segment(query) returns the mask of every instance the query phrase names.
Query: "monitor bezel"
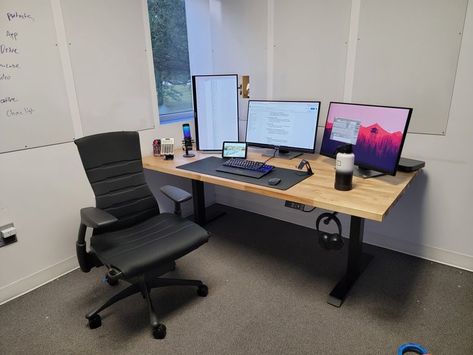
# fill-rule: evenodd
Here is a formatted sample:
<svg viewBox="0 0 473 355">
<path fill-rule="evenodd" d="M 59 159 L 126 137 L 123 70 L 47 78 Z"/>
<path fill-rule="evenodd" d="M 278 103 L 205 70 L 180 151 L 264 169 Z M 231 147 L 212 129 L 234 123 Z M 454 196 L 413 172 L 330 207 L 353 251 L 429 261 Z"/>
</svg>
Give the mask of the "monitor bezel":
<svg viewBox="0 0 473 355">
<path fill-rule="evenodd" d="M 245 138 L 245 140 L 249 146 L 264 148 L 276 149 L 297 152 L 307 153 L 314 154 L 316 147 L 317 133 L 321 107 L 321 101 L 313 100 L 258 100 L 248 100 L 247 116 Z M 284 146 L 280 146 L 269 144 L 250 142 L 247 140 L 248 130 L 248 122 L 249 110 L 251 102 L 275 102 L 298 103 L 318 103 L 318 109 L 315 127 L 313 145 L 313 149 L 296 147 Z"/>
<path fill-rule="evenodd" d="M 196 82 L 196 78 L 207 77 L 223 77 L 221 76 L 230 77 L 236 77 L 236 87 L 235 87 L 237 99 L 237 135 L 236 139 L 239 140 L 240 130 L 239 126 L 240 116 L 240 112 L 239 114 L 240 106 L 238 94 L 238 88 L 239 78 L 238 74 L 229 73 L 231 74 L 210 74 L 192 75 L 192 88 L 193 110 L 194 117 L 193 117 L 195 132 L 196 151 L 213 152 L 219 152 L 221 149 L 200 149 L 199 142 L 199 134 L 197 106 L 197 97 Z"/>
<path fill-rule="evenodd" d="M 408 110 L 408 115 L 404 129 L 401 143 L 397 158 L 396 163 L 393 170 L 387 170 L 381 169 L 381 170 L 377 167 L 366 164 L 358 164 L 356 161 L 356 154 L 355 157 L 355 165 L 362 169 L 374 170 L 386 174 L 394 176 L 396 175 L 397 169 L 401 155 L 408 130 L 412 113 L 413 112 L 413 108 L 397 106 L 381 105 L 372 104 L 354 103 L 343 102 L 331 101 L 328 108 L 327 113 L 326 121 L 324 127 L 324 133 L 326 128 L 330 111 L 332 104 L 340 104 L 358 106 L 373 107 L 390 108 L 397 109 Z M 336 154 L 331 155 L 327 153 L 322 152 L 323 143 L 324 135 L 322 135 L 322 139 L 321 146 L 319 154 L 326 157 L 335 158 Z"/>
</svg>

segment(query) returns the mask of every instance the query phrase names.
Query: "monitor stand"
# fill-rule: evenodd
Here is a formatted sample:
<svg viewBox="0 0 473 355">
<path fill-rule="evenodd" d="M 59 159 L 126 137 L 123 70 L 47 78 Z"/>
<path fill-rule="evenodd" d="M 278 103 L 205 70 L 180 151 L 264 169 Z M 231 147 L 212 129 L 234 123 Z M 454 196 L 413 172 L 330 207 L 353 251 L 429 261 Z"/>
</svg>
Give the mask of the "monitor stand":
<svg viewBox="0 0 473 355">
<path fill-rule="evenodd" d="M 360 177 L 364 178 L 364 179 L 376 177 L 385 175 L 386 174 L 378 171 L 366 169 L 358 167 L 355 167 L 354 171 L 354 175 Z"/>
<path fill-rule="evenodd" d="M 287 150 L 278 150 L 275 155 L 274 154 L 274 149 L 270 149 L 272 150 L 266 151 L 265 153 L 261 154 L 266 157 L 273 157 L 273 156 L 277 158 L 287 159 L 290 160 L 295 158 L 303 154 L 304 153 L 299 152 L 295 152 Z"/>
</svg>

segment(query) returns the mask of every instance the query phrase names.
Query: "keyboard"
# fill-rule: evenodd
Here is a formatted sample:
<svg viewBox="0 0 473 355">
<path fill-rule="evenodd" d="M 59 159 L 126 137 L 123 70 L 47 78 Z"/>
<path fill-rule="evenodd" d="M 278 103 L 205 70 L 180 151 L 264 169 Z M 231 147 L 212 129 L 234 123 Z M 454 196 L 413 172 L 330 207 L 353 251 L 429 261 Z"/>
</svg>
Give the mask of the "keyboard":
<svg viewBox="0 0 473 355">
<path fill-rule="evenodd" d="M 260 178 L 273 170 L 273 166 L 254 161 L 238 158 L 231 158 L 222 164 L 222 166 L 217 169 L 217 171 L 230 173 L 238 175 L 256 178 Z"/>
<path fill-rule="evenodd" d="M 223 163 L 223 166 L 238 168 L 249 170 L 265 172 L 268 171 L 268 172 L 272 170 L 274 166 L 263 164 L 260 162 L 254 161 L 238 158 L 232 158 L 227 161 Z"/>
</svg>

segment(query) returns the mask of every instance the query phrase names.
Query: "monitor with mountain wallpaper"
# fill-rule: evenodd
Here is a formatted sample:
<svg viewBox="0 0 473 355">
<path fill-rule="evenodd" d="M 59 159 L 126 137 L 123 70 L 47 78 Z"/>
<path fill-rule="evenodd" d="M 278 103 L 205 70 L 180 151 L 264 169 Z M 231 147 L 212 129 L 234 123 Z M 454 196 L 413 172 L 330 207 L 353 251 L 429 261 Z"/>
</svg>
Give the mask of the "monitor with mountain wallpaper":
<svg viewBox="0 0 473 355">
<path fill-rule="evenodd" d="M 359 168 L 368 169 L 387 174 L 395 175 L 400 157 L 412 112 L 411 108 L 394 107 L 347 103 L 331 102 L 328 112 L 320 155 L 335 157 L 337 148 L 345 144 L 352 144 L 355 157 L 355 163 Z"/>
</svg>

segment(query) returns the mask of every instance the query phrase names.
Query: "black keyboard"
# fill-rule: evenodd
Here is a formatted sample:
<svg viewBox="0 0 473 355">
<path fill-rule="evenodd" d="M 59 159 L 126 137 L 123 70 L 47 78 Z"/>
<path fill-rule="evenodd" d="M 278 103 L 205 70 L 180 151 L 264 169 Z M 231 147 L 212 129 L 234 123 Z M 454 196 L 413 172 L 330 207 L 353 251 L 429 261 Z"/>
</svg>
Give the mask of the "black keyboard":
<svg viewBox="0 0 473 355">
<path fill-rule="evenodd" d="M 223 163 L 221 167 L 217 169 L 217 171 L 255 178 L 260 178 L 273 170 L 273 166 L 264 164 L 260 162 L 253 161 L 239 158 L 232 158 Z"/>
<path fill-rule="evenodd" d="M 273 169 L 273 166 L 264 164 L 260 162 L 254 161 L 238 158 L 232 158 L 222 164 L 224 165 L 222 166 L 237 168 L 254 171 L 263 172 L 267 173 Z"/>
</svg>

